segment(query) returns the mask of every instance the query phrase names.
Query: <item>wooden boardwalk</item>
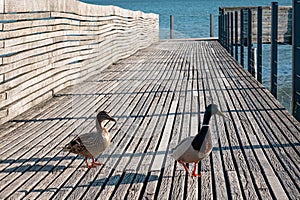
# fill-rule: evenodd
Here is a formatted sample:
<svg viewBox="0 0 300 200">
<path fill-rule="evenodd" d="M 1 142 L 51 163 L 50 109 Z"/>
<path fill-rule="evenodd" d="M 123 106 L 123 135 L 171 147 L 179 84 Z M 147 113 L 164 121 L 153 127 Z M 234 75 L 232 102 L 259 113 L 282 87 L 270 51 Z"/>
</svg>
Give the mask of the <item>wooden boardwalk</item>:
<svg viewBox="0 0 300 200">
<path fill-rule="evenodd" d="M 267 90 L 239 66 L 220 45 L 217 41 L 183 41 L 178 40 L 158 42 L 128 58 L 120 61 L 80 84 L 63 90 L 50 100 L 28 111 L 11 121 L 0 126 L 0 199 L 150 199 L 226 199 L 300 199 L 300 125 L 271 95 Z M 193 178 L 187 175 L 181 166 L 172 159 L 171 150 L 182 138 L 196 134 L 203 116 L 205 106 L 212 102 L 217 104 L 231 120 L 225 120 L 215 116 L 212 123 L 214 146 L 211 155 L 199 164 L 202 178 Z M 82 157 L 62 152 L 62 147 L 79 133 L 95 130 L 95 113 L 97 109 L 109 111 L 117 120 L 117 124 L 107 123 L 113 137 L 111 146 L 97 159 L 105 165 L 92 169 L 86 169 Z"/>
</svg>

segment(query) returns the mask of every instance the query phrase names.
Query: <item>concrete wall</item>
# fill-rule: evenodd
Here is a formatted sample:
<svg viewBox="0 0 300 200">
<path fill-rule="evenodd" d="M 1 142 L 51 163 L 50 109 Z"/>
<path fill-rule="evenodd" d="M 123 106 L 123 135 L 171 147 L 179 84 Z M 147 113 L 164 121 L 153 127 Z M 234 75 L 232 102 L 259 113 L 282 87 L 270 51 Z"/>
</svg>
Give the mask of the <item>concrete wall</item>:
<svg viewBox="0 0 300 200">
<path fill-rule="evenodd" d="M 157 14 L 146 14 L 139 11 L 132 11 L 113 6 L 100 6 L 87 4 L 74 0 L 0 0 L 0 116 L 0 124 L 5 122 L 47 99 L 52 97 L 56 92 L 62 89 L 85 79 L 120 59 L 130 56 L 138 50 L 146 47 L 159 40 L 159 19 Z"/>
</svg>

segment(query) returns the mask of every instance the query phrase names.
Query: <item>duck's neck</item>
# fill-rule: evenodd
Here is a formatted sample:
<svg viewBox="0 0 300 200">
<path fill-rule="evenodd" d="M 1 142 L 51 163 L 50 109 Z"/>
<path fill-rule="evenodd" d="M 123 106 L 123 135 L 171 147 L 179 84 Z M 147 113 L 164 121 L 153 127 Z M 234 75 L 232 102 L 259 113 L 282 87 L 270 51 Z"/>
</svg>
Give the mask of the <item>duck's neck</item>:
<svg viewBox="0 0 300 200">
<path fill-rule="evenodd" d="M 103 132 L 101 131 L 105 128 L 104 127 L 103 121 L 99 120 L 96 120 L 96 126 L 97 132 Z"/>
<path fill-rule="evenodd" d="M 211 112 L 205 112 L 205 113 L 201 129 L 200 130 L 193 140 L 192 143 L 192 145 L 194 149 L 199 151 L 204 141 L 207 134 L 208 132 L 209 134 L 209 122 L 211 118 Z"/>
<path fill-rule="evenodd" d="M 210 120 L 212 115 L 211 116 L 211 112 L 205 112 L 205 113 L 202 125 L 209 125 Z"/>
</svg>

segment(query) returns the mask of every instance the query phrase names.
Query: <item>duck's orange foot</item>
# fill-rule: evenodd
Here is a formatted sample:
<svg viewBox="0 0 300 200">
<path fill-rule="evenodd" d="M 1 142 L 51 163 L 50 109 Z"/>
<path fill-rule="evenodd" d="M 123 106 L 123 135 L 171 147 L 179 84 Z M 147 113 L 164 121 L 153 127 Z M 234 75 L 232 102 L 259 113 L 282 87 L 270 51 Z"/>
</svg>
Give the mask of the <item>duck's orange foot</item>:
<svg viewBox="0 0 300 200">
<path fill-rule="evenodd" d="M 92 162 L 92 166 L 96 167 L 95 166 L 103 165 L 103 163 L 99 162 Z"/>
<path fill-rule="evenodd" d="M 94 157 L 93 159 L 92 157 L 92 166 L 96 167 L 95 166 L 103 165 L 103 163 L 95 161 Z"/>
<path fill-rule="evenodd" d="M 95 167 L 95 165 L 91 164 L 93 165 L 88 165 L 87 168 L 90 169 Z"/>
<path fill-rule="evenodd" d="M 94 168 L 96 165 L 97 167 L 97 165 L 94 160 L 93 158 L 92 161 L 91 165 L 89 165 L 88 160 L 88 158 L 85 158 L 85 162 L 88 169 Z"/>
<path fill-rule="evenodd" d="M 179 160 L 177 160 L 184 168 L 187 174 L 188 173 L 189 174 L 190 173 L 188 168 L 187 167 L 185 163 Z"/>
<path fill-rule="evenodd" d="M 201 174 L 191 173 L 191 176 L 194 177 L 201 177 Z"/>
<path fill-rule="evenodd" d="M 197 166 L 198 163 L 194 163 L 194 168 L 192 172 L 191 176 L 196 177 L 201 177 L 201 174 L 197 174 L 196 172 Z"/>
</svg>

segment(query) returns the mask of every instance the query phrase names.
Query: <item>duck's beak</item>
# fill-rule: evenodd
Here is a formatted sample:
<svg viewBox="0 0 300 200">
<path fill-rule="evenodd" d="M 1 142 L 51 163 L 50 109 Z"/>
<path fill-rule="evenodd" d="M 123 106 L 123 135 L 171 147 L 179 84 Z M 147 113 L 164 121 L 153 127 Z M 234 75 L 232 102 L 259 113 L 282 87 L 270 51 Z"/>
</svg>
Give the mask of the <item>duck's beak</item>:
<svg viewBox="0 0 300 200">
<path fill-rule="evenodd" d="M 224 118 L 228 118 L 223 112 L 219 111 L 215 114 L 222 116 Z"/>
<path fill-rule="evenodd" d="M 113 118 L 109 116 L 108 119 L 109 120 L 115 122 L 116 122 L 116 119 Z"/>
</svg>

